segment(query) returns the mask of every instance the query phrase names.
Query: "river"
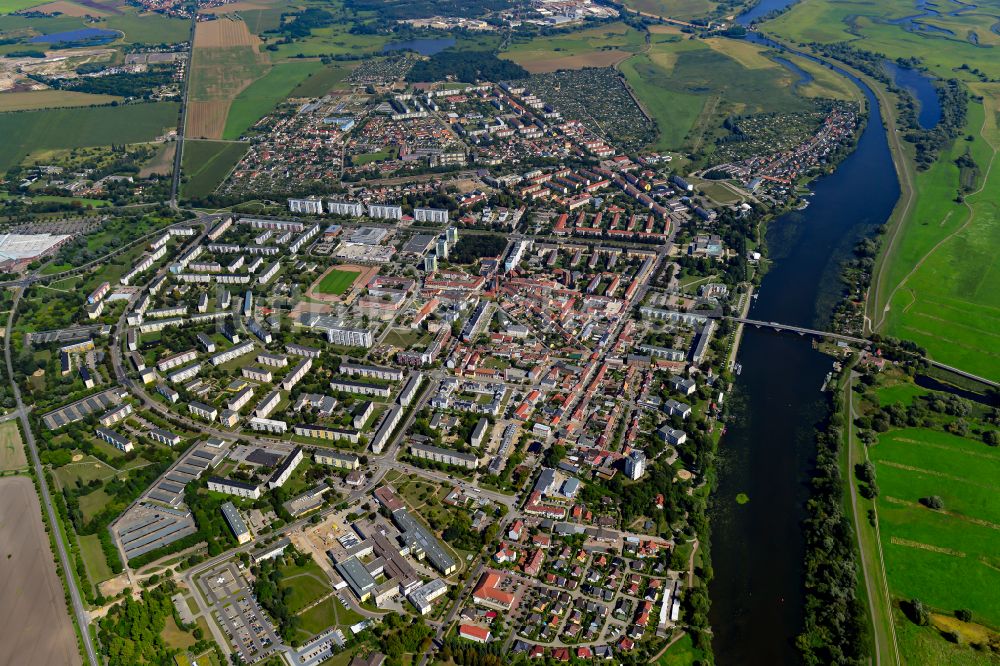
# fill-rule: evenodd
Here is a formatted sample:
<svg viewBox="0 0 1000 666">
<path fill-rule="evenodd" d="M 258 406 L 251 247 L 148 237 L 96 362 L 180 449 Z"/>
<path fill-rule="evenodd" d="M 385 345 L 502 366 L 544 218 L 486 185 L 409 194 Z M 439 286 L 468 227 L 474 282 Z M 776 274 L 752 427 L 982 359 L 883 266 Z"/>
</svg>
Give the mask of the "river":
<svg viewBox="0 0 1000 666">
<path fill-rule="evenodd" d="M 820 390 L 832 361 L 813 349 L 811 339 L 747 327 L 737 360 L 743 366 L 731 398 L 732 418 L 720 447 L 718 487 L 712 511 L 712 558 L 715 577 L 711 585 L 713 644 L 718 664 L 763 665 L 799 663 L 793 641 L 802 628 L 804 605 L 803 572 L 804 542 L 801 529 L 814 453 L 813 427 L 823 414 L 824 397 Z M 808 208 L 784 214 L 769 224 L 766 237 L 771 265 L 750 313 L 751 318 L 822 328 L 829 325 L 832 309 L 841 293 L 838 270 L 856 243 L 886 221 L 900 193 L 876 97 L 863 82 L 850 77 L 864 92 L 870 108 L 869 120 L 856 148 L 832 174 L 814 181 Z M 745 25 L 773 10 L 789 4 L 789 0 L 765 0 L 738 20 Z M 745 505 L 735 502 L 739 492 L 750 497 Z"/>
</svg>

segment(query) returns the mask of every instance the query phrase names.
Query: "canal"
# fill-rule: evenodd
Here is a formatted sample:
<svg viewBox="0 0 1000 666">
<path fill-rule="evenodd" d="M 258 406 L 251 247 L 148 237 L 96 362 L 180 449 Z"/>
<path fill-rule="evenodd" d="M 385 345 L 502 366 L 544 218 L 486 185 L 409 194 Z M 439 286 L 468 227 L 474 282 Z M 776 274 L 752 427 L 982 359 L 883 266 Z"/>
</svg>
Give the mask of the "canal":
<svg viewBox="0 0 1000 666">
<path fill-rule="evenodd" d="M 715 576 L 711 585 L 713 644 L 718 664 L 763 665 L 799 663 L 794 641 L 802 629 L 804 605 L 802 529 L 814 451 L 813 428 L 823 414 L 824 399 L 820 390 L 832 361 L 814 350 L 810 339 L 748 327 L 737 358 L 742 367 L 731 398 L 732 418 L 720 447 L 718 486 L 712 509 L 712 558 Z M 812 182 L 808 208 L 782 215 L 769 224 L 766 235 L 770 264 L 749 317 L 825 329 L 841 291 L 839 269 L 858 241 L 869 235 L 888 218 L 900 192 L 876 98 L 862 81 L 849 77 L 864 92 L 871 113 L 854 152 L 832 174 Z M 744 25 L 787 4 L 790 0 L 765 0 L 739 19 Z M 750 500 L 737 504 L 736 497 L 743 492 Z"/>
</svg>

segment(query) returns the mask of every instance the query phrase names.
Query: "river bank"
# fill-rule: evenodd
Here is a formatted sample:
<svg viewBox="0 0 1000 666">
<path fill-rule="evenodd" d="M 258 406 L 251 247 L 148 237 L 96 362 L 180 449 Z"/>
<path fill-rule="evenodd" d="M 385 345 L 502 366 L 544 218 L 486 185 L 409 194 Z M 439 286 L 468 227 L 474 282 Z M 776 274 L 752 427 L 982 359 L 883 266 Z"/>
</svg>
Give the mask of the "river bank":
<svg viewBox="0 0 1000 666">
<path fill-rule="evenodd" d="M 800 662 L 794 639 L 801 633 L 805 610 L 804 569 L 805 544 L 802 529 L 816 450 L 813 427 L 826 415 L 827 403 L 820 389 L 830 368 L 830 359 L 814 349 L 810 340 L 746 328 L 737 357 L 742 367 L 731 398 L 732 420 L 720 448 L 718 484 L 712 510 L 714 579 L 711 586 L 713 643 L 718 663 L 763 664 Z M 863 92 L 871 113 L 854 149 L 832 174 L 820 177 L 811 183 L 812 196 L 808 209 L 783 213 L 768 224 L 766 238 L 770 262 L 750 311 L 751 318 L 824 328 L 840 294 L 839 269 L 858 241 L 869 236 L 887 220 L 899 194 L 879 98 L 862 80 L 843 71 Z M 736 495 L 749 496 L 749 502 L 737 504 Z"/>
</svg>

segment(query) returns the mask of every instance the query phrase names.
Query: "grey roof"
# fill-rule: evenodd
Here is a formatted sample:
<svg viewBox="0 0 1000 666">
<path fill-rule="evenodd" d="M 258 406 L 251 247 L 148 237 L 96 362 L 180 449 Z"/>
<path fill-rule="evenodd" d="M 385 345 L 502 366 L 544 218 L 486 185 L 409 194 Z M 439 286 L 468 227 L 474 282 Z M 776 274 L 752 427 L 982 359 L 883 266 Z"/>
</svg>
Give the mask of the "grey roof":
<svg viewBox="0 0 1000 666">
<path fill-rule="evenodd" d="M 415 545 L 422 549 L 433 566 L 443 573 L 446 573 L 455 566 L 455 561 L 445 550 L 441 543 L 415 518 L 405 509 L 398 509 L 391 515 L 403 534 L 404 539 L 411 548 Z"/>
<path fill-rule="evenodd" d="M 221 509 L 226 520 L 235 534 L 238 536 L 249 533 L 247 526 L 232 502 L 226 502 L 222 504 Z"/>
<path fill-rule="evenodd" d="M 335 568 L 352 590 L 359 598 L 368 593 L 376 587 L 376 583 L 374 579 L 362 563 L 356 557 L 353 556 L 335 564 Z"/>
</svg>

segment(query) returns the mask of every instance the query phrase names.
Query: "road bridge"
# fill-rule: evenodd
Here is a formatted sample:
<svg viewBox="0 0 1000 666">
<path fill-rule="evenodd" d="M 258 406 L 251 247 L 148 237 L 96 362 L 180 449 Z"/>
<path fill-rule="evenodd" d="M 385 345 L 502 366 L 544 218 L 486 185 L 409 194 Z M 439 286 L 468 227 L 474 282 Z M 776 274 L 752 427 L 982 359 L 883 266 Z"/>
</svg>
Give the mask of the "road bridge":
<svg viewBox="0 0 1000 666">
<path fill-rule="evenodd" d="M 845 342 L 866 347 L 878 342 L 865 338 L 840 334 L 822 330 L 770 321 L 764 321 L 742 317 L 728 316 L 709 316 L 714 319 L 725 319 L 736 323 L 755 326 L 757 328 L 767 328 L 779 332 L 788 332 Z M 995 389 L 1000 389 L 1000 383 L 934 360 L 922 354 L 910 353 L 917 356 L 930 365 L 972 380 Z"/>
</svg>

